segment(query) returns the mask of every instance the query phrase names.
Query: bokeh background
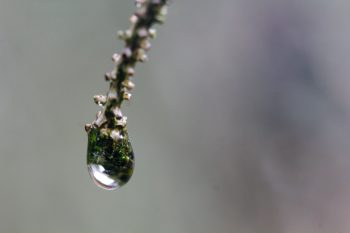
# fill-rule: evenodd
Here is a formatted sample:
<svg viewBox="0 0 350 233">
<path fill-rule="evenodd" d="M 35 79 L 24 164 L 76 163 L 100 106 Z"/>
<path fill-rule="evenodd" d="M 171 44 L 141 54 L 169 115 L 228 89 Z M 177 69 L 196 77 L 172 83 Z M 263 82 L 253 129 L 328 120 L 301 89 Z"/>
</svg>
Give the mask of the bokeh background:
<svg viewBox="0 0 350 233">
<path fill-rule="evenodd" d="M 0 0 L 0 233 L 100 233 L 104 232 L 137 233 L 350 233 L 350 154 L 350 78 L 350 2 L 339 0 L 326 1 L 320 0 L 173 0 L 166 24 L 159 28 L 159 36 L 153 43 L 149 62 L 137 67 L 136 86 L 131 103 L 124 105 L 124 112 L 128 117 L 128 128 L 136 155 L 136 170 L 129 184 L 117 191 L 105 191 L 96 187 L 89 177 L 86 166 L 86 150 L 87 138 L 83 128 L 84 124 L 92 121 L 99 108 L 93 104 L 92 95 L 106 93 L 108 85 L 103 80 L 103 74 L 112 69 L 111 54 L 122 49 L 122 43 L 116 40 L 116 32 L 129 26 L 128 19 L 134 8 L 132 0 Z"/>
</svg>

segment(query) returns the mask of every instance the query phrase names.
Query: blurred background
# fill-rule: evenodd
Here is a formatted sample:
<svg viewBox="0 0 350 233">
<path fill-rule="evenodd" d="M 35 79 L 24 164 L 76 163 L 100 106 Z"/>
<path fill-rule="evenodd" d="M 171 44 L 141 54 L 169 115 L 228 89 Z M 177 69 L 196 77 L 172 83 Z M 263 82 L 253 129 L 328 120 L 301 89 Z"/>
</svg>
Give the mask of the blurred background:
<svg viewBox="0 0 350 233">
<path fill-rule="evenodd" d="M 105 191 L 94 185 L 87 172 L 86 163 L 87 138 L 84 129 L 85 123 L 92 122 L 99 108 L 92 101 L 93 95 L 106 93 L 108 86 L 103 80 L 103 74 L 112 69 L 111 54 L 122 49 L 122 43 L 116 39 L 116 31 L 129 28 L 129 18 L 134 9 L 133 1 L 129 0 L 45 0 L 0 0 L 0 233 L 93 233 L 100 232 L 140 233 L 350 233 L 350 168 L 350 62 L 350 2 L 339 0 L 328 1 L 314 0 L 172 0 L 166 24 L 158 28 L 159 36 L 154 40 L 149 63 L 138 65 L 132 101 L 124 106 L 124 112 L 128 117 L 128 127 L 136 156 L 136 168 L 133 178 L 125 187 L 116 191 Z"/>
</svg>

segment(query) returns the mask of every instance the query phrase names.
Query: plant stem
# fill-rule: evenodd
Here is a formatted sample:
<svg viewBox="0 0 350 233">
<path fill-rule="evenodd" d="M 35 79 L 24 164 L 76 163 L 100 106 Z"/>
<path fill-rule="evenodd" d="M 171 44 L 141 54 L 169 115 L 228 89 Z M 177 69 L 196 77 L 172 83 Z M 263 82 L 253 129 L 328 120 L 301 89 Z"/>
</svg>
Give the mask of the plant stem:
<svg viewBox="0 0 350 233">
<path fill-rule="evenodd" d="M 94 97 L 95 102 L 100 106 L 104 106 L 103 110 L 98 113 L 95 121 L 91 124 L 88 124 L 84 127 L 89 134 L 91 128 L 104 129 L 105 133 L 110 136 L 114 135 L 116 139 L 121 138 L 126 134 L 126 117 L 123 117 L 120 109 L 124 100 L 128 100 L 132 97 L 130 92 L 135 85 L 131 82 L 131 78 L 134 74 L 134 69 L 137 62 L 144 62 L 148 60 L 146 52 L 150 49 L 150 39 L 155 37 L 156 30 L 151 27 L 157 23 L 163 23 L 167 12 L 167 6 L 168 0 L 136 0 L 137 9 L 130 19 L 131 25 L 130 29 L 118 32 L 118 37 L 126 43 L 123 52 L 120 54 L 114 54 L 112 59 L 115 63 L 115 69 L 111 72 L 105 74 L 105 79 L 110 82 L 110 86 L 106 96 L 98 95 Z"/>
</svg>

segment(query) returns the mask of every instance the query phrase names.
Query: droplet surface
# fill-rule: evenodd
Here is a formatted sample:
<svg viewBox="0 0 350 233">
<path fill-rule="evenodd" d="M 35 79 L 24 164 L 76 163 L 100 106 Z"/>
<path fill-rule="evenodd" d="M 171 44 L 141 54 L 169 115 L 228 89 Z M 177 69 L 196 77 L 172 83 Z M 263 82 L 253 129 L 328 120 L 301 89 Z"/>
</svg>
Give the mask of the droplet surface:
<svg viewBox="0 0 350 233">
<path fill-rule="evenodd" d="M 114 190 L 126 184 L 132 176 L 134 168 L 134 155 L 132 147 L 126 131 L 121 139 L 114 139 L 106 134 L 102 134 L 100 130 L 93 128 L 88 132 L 88 141 L 87 162 L 89 174 L 97 186 L 107 190 Z"/>
</svg>

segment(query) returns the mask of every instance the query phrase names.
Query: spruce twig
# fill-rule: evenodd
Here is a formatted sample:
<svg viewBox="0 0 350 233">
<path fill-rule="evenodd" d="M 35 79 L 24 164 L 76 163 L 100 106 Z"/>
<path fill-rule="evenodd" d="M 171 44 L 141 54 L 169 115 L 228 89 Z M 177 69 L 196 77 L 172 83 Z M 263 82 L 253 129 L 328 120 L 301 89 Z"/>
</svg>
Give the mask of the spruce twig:
<svg viewBox="0 0 350 233">
<path fill-rule="evenodd" d="M 110 86 L 106 96 L 100 95 L 93 96 L 96 104 L 103 106 L 103 110 L 97 113 L 96 119 L 92 123 L 85 126 L 85 130 L 89 133 L 92 128 L 99 129 L 102 133 L 111 137 L 116 140 L 123 138 L 127 134 L 126 129 L 126 117 L 122 116 L 121 107 L 124 100 L 130 100 L 131 96 L 130 92 L 135 86 L 131 79 L 135 72 L 134 69 L 137 62 L 144 62 L 148 60 L 147 53 L 151 46 L 150 39 L 156 37 L 156 30 L 152 26 L 157 23 L 163 23 L 167 12 L 167 4 L 169 0 L 135 0 L 137 9 L 130 18 L 131 26 L 128 30 L 118 32 L 119 38 L 125 42 L 125 47 L 121 54 L 113 54 L 112 59 L 115 64 L 115 69 L 105 74 L 105 79 L 110 82 Z"/>
</svg>

